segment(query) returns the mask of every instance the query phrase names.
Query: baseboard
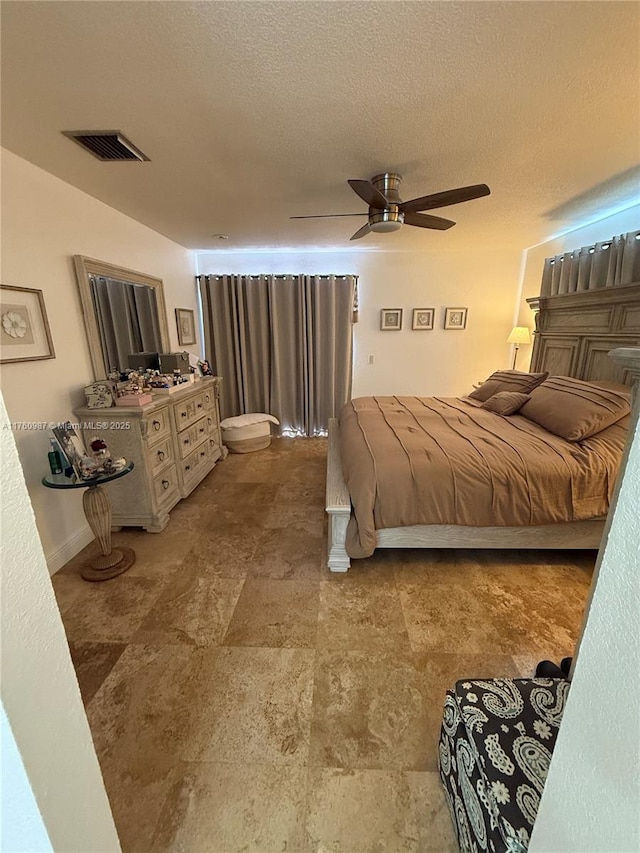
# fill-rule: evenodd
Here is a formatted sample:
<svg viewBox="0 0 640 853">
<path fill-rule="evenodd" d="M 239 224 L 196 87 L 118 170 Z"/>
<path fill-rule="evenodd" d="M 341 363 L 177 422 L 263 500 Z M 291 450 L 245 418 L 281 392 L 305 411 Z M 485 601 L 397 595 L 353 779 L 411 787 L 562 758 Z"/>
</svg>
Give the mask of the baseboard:
<svg viewBox="0 0 640 853">
<path fill-rule="evenodd" d="M 61 546 L 54 551 L 46 555 L 46 560 L 50 576 L 54 574 L 85 547 L 95 539 L 94 535 L 88 525 L 85 525 L 71 538 Z"/>
</svg>

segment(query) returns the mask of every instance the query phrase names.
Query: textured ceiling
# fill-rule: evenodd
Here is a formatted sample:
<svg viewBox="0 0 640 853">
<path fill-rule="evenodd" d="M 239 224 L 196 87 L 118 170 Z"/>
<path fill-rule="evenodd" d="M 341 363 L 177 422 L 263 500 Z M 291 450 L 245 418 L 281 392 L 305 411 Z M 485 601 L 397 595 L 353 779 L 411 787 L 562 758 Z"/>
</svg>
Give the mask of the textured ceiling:
<svg viewBox="0 0 640 853">
<path fill-rule="evenodd" d="M 528 246 L 631 202 L 637 194 L 640 156 L 640 5 L 634 2 L 240 2 L 39 2 L 4 0 L 2 7 L 2 143 L 6 148 L 189 248 L 218 248 L 326 246 L 432 250 L 503 245 Z M 440 211 L 459 224 L 445 233 L 406 227 L 396 234 L 370 236 L 350 245 L 347 239 L 366 219 L 289 221 L 291 215 L 356 212 L 367 209 L 346 185 L 347 178 L 369 178 L 379 171 L 399 171 L 404 177 L 403 198 L 481 182 L 490 184 L 492 196 Z M 60 130 L 120 129 L 152 159 L 149 163 L 101 163 L 60 134 Z M 211 237 L 220 231 L 231 236 L 223 245 Z"/>
</svg>

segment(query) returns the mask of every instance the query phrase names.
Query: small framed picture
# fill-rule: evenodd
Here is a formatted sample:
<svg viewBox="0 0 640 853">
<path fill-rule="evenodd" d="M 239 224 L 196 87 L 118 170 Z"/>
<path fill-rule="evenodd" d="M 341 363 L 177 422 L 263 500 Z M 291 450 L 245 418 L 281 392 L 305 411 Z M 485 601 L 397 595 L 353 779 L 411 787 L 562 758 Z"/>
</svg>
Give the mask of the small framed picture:
<svg viewBox="0 0 640 853">
<path fill-rule="evenodd" d="M 381 313 L 380 330 L 400 330 L 402 326 L 403 309 L 381 309 Z"/>
<path fill-rule="evenodd" d="M 182 346 L 196 344 L 194 311 L 189 309 L 185 309 L 175 308 L 179 344 Z"/>
<path fill-rule="evenodd" d="M 434 330 L 434 308 L 413 308 L 412 329 L 415 330 Z"/>
<path fill-rule="evenodd" d="M 0 362 L 6 363 L 56 358 L 46 313 L 42 290 L 4 285 L 0 285 Z"/>
<path fill-rule="evenodd" d="M 454 329 L 461 330 L 466 328 L 467 314 L 468 309 L 465 307 L 447 307 L 445 310 L 444 325 L 444 329 Z"/>
<path fill-rule="evenodd" d="M 83 457 L 87 457 L 87 452 L 81 440 L 70 422 L 51 428 L 53 433 L 69 463 L 78 477 L 82 478 L 82 472 L 81 461 Z"/>
</svg>

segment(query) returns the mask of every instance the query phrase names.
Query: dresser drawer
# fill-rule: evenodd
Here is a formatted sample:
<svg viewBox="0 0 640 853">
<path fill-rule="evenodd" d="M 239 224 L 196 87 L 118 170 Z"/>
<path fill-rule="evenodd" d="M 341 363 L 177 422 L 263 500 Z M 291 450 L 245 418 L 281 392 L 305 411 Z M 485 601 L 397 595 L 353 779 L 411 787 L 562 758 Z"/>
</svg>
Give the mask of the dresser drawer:
<svg viewBox="0 0 640 853">
<path fill-rule="evenodd" d="M 177 431 L 179 432 L 188 427 L 200 416 L 200 411 L 196 409 L 196 397 L 174 405 L 174 411 Z"/>
<path fill-rule="evenodd" d="M 169 408 L 162 408 L 145 418 L 146 430 L 146 439 L 149 444 L 154 444 L 159 440 L 170 435 L 171 426 L 169 412 Z"/>
<path fill-rule="evenodd" d="M 153 479 L 153 487 L 156 500 L 160 505 L 176 501 L 179 497 L 177 473 L 175 465 L 172 465 Z"/>
<path fill-rule="evenodd" d="M 206 418 L 202 418 L 191 427 L 182 431 L 178 435 L 178 441 L 180 449 L 180 458 L 186 458 L 196 446 L 206 439 L 208 432 Z"/>
<path fill-rule="evenodd" d="M 151 473 L 153 477 L 163 468 L 174 461 L 173 447 L 171 437 L 169 436 L 160 440 L 147 450 L 147 455 L 150 463 Z"/>
</svg>

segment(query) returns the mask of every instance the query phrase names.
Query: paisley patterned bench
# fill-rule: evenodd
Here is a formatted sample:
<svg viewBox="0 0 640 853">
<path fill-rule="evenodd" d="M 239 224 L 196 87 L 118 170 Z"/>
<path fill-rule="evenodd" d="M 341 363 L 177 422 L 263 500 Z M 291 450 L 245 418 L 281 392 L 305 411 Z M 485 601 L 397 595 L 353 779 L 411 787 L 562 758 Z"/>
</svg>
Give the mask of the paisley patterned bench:
<svg viewBox="0 0 640 853">
<path fill-rule="evenodd" d="M 439 748 L 440 774 L 456 831 L 461 852 L 526 853 L 569 689 L 569 683 L 563 679 L 530 679 L 463 680 L 457 682 L 454 689 L 446 694 Z"/>
</svg>

